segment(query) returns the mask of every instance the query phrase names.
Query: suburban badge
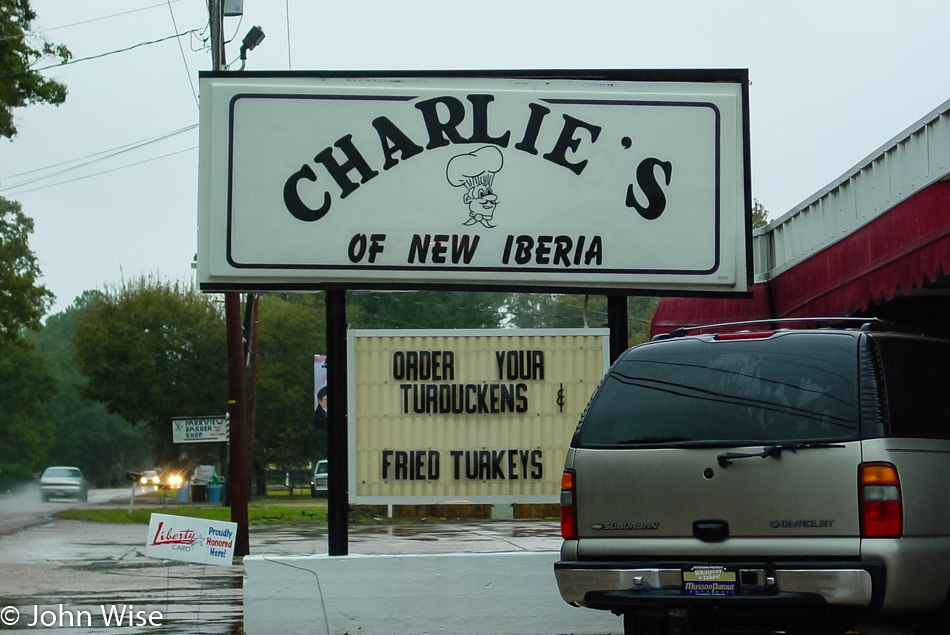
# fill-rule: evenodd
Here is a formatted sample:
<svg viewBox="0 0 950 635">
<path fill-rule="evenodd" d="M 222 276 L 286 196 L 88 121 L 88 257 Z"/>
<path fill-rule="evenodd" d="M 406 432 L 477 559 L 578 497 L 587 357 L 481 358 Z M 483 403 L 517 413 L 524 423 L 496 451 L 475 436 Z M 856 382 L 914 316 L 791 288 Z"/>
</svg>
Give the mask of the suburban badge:
<svg viewBox="0 0 950 635">
<path fill-rule="evenodd" d="M 590 527 L 594 530 L 612 531 L 645 530 L 657 530 L 659 527 L 659 522 L 615 522 L 611 523 L 607 523 L 595 524 Z"/>
</svg>

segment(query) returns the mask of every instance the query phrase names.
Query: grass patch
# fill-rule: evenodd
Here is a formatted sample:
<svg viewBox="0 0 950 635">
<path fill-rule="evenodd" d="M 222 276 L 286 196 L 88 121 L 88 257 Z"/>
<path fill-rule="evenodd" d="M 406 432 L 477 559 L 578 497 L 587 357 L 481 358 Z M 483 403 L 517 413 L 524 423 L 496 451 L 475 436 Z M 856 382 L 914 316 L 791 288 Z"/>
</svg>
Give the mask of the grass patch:
<svg viewBox="0 0 950 635">
<path fill-rule="evenodd" d="M 302 498 L 308 500 L 312 498 L 309 486 L 303 488 L 295 487 L 292 493 L 287 487 L 275 488 L 268 488 L 267 495 L 263 498 L 278 498 L 282 499 L 295 498 Z M 323 500 L 326 500 L 326 495 L 324 493 Z M 319 497 L 313 500 L 320 500 Z"/>
<path fill-rule="evenodd" d="M 165 513 L 173 515 L 223 521 L 230 521 L 230 508 L 220 507 L 177 506 L 169 508 L 136 508 L 130 516 L 127 508 L 80 508 L 60 511 L 54 515 L 58 518 L 76 520 L 122 524 L 148 524 L 152 513 Z M 314 506 L 309 507 L 286 505 L 253 505 L 248 508 L 249 526 L 276 525 L 327 524 L 327 508 Z"/>
</svg>

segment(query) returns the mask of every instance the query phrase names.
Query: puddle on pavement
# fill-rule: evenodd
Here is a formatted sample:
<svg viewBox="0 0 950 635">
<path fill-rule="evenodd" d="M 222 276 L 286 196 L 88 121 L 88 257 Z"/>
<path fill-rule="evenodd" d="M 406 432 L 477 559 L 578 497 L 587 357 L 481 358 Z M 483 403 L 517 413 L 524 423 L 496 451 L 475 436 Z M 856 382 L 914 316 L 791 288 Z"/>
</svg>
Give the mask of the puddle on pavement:
<svg viewBox="0 0 950 635">
<path fill-rule="evenodd" d="M 559 525 L 552 523 L 540 524 L 536 521 L 527 521 L 523 523 L 496 522 L 441 524 L 423 523 L 407 524 L 351 525 L 348 529 L 348 541 L 357 551 L 368 546 L 373 547 L 373 551 L 384 552 L 388 549 L 398 552 L 419 552 L 406 545 L 436 543 L 442 541 L 455 543 L 462 551 L 468 545 L 477 550 L 481 550 L 492 541 L 518 549 L 524 548 L 518 541 L 550 541 L 553 546 L 560 538 Z M 278 553 L 282 555 L 326 553 L 327 528 L 302 527 L 288 527 L 256 528 L 251 534 L 251 553 Z M 425 548 L 420 546 L 421 552 L 425 552 Z"/>
<path fill-rule="evenodd" d="M 150 566 L 118 566 L 113 562 L 99 562 L 67 565 L 60 568 L 87 572 L 97 575 L 113 573 L 117 576 L 127 576 L 128 588 L 120 591 L 62 590 L 31 594 L 27 597 L 8 596 L 0 598 L 0 605 L 17 608 L 21 616 L 17 624 L 4 630 L 86 632 L 115 629 L 119 625 L 124 634 L 195 633 L 215 635 L 240 633 L 243 626 L 243 569 L 240 565 L 217 567 L 153 560 Z M 147 582 L 131 569 L 152 573 Z M 155 616 L 154 624 L 149 623 L 150 616 Z M 73 631 L 71 627 L 84 629 L 80 631 Z"/>
<path fill-rule="evenodd" d="M 71 596 L 62 598 L 23 597 L 0 597 L 0 603 L 8 607 L 17 607 L 20 613 L 17 624 L 3 628 L 10 631 L 51 632 L 57 631 L 74 632 L 112 631 L 119 627 L 125 634 L 196 633 L 211 635 L 230 635 L 243 632 L 243 608 L 241 598 L 203 597 L 190 598 L 180 597 L 158 597 L 138 602 L 123 603 L 89 596 L 75 597 Z M 77 631 L 70 627 L 82 628 Z"/>
<path fill-rule="evenodd" d="M 86 610 L 92 618 L 92 626 L 79 632 L 114 630 L 115 622 L 108 626 L 101 615 L 102 607 L 133 607 L 137 611 L 158 611 L 162 616 L 162 626 L 123 625 L 122 632 L 133 634 L 172 633 L 201 633 L 213 635 L 238 633 L 243 621 L 243 564 L 238 558 L 230 568 L 175 561 L 163 561 L 147 557 L 137 542 L 118 540 L 111 534 L 89 533 L 67 550 L 53 540 L 55 533 L 49 530 L 50 537 L 39 543 L 24 542 L 10 545 L 24 571 L 43 576 L 42 592 L 29 595 L 11 584 L 6 587 L 0 605 L 19 607 L 22 622 L 10 630 L 54 631 L 77 632 L 70 629 L 28 627 L 36 606 L 41 611 L 58 611 L 60 606 L 73 613 Z M 348 528 L 349 542 L 354 553 L 435 553 L 445 547 L 467 551 L 523 549 L 525 544 L 556 543 L 560 528 L 556 523 L 518 522 L 438 523 L 353 525 Z M 251 533 L 251 553 L 256 554 L 274 553 L 299 554 L 326 553 L 328 531 L 326 527 L 303 526 L 256 527 Z M 39 556 L 23 557 L 23 550 L 27 548 Z M 105 539 L 97 543 L 91 536 L 97 534 Z"/>
</svg>

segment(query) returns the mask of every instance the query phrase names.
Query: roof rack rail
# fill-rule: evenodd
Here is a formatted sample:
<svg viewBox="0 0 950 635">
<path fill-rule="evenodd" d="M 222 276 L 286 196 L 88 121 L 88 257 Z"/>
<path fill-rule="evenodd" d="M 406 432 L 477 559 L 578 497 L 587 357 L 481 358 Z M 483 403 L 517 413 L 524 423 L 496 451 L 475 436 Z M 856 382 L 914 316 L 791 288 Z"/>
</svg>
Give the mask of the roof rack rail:
<svg viewBox="0 0 950 635">
<path fill-rule="evenodd" d="M 865 331 L 894 329 L 898 327 L 891 322 L 873 317 L 866 318 L 858 317 L 802 317 L 800 318 L 774 318 L 757 320 L 717 323 L 677 328 L 667 333 L 658 334 L 653 337 L 653 341 L 685 336 L 692 332 L 716 328 L 727 328 L 757 325 L 773 325 L 773 330 L 776 325 L 794 323 L 811 323 L 848 324 L 860 325 L 860 329 Z"/>
</svg>

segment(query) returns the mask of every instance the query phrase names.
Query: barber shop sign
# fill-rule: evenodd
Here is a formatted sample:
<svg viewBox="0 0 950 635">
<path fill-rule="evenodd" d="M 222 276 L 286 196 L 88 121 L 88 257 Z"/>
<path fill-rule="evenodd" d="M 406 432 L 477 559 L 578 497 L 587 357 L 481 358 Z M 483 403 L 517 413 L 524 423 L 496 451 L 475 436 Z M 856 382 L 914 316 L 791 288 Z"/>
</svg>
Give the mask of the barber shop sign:
<svg viewBox="0 0 950 635">
<path fill-rule="evenodd" d="M 613 71 L 604 73 L 394 74 L 202 73 L 201 82 L 198 280 L 203 290 L 310 289 L 337 283 L 351 288 L 502 287 L 513 288 L 687 290 L 710 292 L 743 292 L 748 281 L 750 207 L 746 75 L 744 71 L 653 73 Z"/>
</svg>

